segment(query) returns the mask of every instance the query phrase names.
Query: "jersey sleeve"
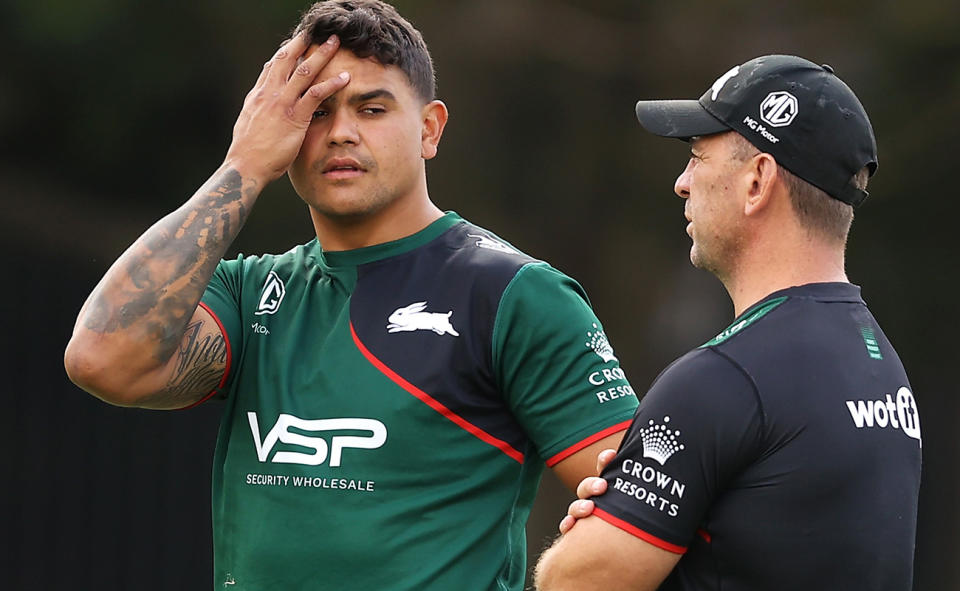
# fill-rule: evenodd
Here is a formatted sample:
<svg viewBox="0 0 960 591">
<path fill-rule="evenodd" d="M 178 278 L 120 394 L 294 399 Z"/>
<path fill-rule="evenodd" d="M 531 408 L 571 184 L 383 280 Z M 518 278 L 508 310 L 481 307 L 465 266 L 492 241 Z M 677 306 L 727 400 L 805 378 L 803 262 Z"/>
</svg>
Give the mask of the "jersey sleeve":
<svg viewBox="0 0 960 591">
<path fill-rule="evenodd" d="M 535 445 L 540 456 L 551 466 L 593 442 L 626 428 L 637 406 L 637 399 L 583 290 L 577 282 L 544 263 L 528 264 L 520 269 L 503 294 L 494 327 L 493 358 L 494 370 L 511 410 Z"/>
<path fill-rule="evenodd" d="M 740 366 L 711 349 L 698 349 L 682 357 L 663 372 L 644 397 L 616 456 L 602 475 L 608 482 L 608 491 L 596 499 L 595 515 L 659 547 L 677 553 L 684 553 L 697 533 L 709 540 L 709 531 L 702 527 L 709 507 L 732 477 L 757 456 L 764 425 L 762 407 L 753 381 Z"/>
<path fill-rule="evenodd" d="M 228 345 L 227 365 L 225 379 L 220 385 L 221 396 L 225 395 L 224 388 L 229 384 L 233 368 L 231 366 L 241 357 L 242 339 L 240 305 L 243 265 L 243 257 L 233 260 L 222 260 L 218 265 L 201 299 L 200 305 L 206 309 L 215 319 Z"/>
</svg>

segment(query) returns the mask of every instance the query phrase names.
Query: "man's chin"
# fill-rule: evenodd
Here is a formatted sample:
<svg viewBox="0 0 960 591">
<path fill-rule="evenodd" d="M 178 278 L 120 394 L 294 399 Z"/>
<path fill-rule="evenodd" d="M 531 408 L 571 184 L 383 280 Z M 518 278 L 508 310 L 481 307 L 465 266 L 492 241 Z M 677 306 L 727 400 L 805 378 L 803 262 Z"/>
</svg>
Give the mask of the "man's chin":
<svg viewBox="0 0 960 591">
<path fill-rule="evenodd" d="M 693 266 L 698 269 L 713 273 L 715 273 L 714 266 L 710 260 L 694 245 L 691 248 L 689 256 L 690 261 Z"/>
<path fill-rule="evenodd" d="M 374 201 L 357 199 L 351 200 L 337 199 L 333 200 L 332 199 L 317 200 L 313 203 L 307 203 L 314 212 L 326 218 L 345 224 L 361 221 L 382 211 L 386 204 Z"/>
</svg>

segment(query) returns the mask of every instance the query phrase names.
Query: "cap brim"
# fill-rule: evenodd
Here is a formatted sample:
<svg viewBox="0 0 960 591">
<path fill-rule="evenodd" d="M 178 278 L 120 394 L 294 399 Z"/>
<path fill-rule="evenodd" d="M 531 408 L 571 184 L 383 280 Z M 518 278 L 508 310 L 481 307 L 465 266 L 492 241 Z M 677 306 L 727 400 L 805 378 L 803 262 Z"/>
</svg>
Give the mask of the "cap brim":
<svg viewBox="0 0 960 591">
<path fill-rule="evenodd" d="M 703 106 L 696 100 L 646 100 L 636 103 L 636 115 L 641 125 L 648 131 L 658 136 L 686 139 L 696 136 L 703 136 L 730 130 L 731 128 L 705 110 Z"/>
</svg>

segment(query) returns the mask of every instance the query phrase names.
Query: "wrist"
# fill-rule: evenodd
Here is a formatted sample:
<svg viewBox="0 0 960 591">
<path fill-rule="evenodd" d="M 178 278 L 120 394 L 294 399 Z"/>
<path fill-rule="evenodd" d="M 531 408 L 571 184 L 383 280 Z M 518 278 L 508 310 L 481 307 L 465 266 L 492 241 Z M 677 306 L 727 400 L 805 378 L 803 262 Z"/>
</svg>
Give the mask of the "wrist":
<svg viewBox="0 0 960 591">
<path fill-rule="evenodd" d="M 244 188 L 251 187 L 255 187 L 257 192 L 270 182 L 282 175 L 282 171 L 279 175 L 274 171 L 264 170 L 262 166 L 240 157 L 235 157 L 228 154 L 218 170 L 220 171 L 233 170 L 241 177 Z"/>
</svg>

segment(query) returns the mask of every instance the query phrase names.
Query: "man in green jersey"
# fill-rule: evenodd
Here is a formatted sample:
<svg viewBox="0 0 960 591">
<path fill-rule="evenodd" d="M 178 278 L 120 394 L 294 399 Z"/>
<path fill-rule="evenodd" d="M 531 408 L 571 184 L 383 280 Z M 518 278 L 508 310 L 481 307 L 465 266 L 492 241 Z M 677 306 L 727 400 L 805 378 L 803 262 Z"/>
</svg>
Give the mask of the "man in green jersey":
<svg viewBox="0 0 960 591">
<path fill-rule="evenodd" d="M 545 463 L 571 488 L 593 472 L 597 451 L 617 445 L 636 407 L 636 398 L 580 285 L 548 265 L 523 254 L 497 236 L 435 206 L 428 196 L 424 162 L 435 155 L 448 115 L 443 103 L 435 99 L 433 66 L 422 36 L 389 5 L 373 0 L 319 2 L 304 15 L 291 40 L 271 58 L 245 100 L 225 161 L 195 196 L 151 227 L 116 261 L 83 306 L 65 356 L 68 374 L 80 387 L 113 404 L 158 409 L 185 408 L 211 398 L 223 399 L 224 410 L 214 463 L 213 502 L 216 587 L 234 589 L 520 590 L 524 579 L 524 525 Z M 220 261 L 265 185 L 287 173 L 309 209 L 318 239 L 279 255 L 247 256 Z"/>
</svg>

